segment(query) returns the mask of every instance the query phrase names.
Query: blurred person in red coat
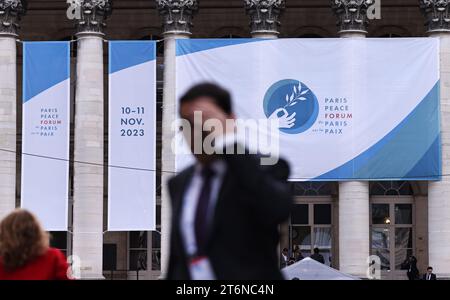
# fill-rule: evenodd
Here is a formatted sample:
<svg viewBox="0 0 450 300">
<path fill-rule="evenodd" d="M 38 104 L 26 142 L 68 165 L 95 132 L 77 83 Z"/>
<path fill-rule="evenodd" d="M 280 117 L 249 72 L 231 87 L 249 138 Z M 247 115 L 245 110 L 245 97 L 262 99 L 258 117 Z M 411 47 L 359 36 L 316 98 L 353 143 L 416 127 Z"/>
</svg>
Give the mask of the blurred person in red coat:
<svg viewBox="0 0 450 300">
<path fill-rule="evenodd" d="M 68 280 L 68 265 L 65 256 L 60 250 L 49 247 L 49 235 L 42 228 L 36 217 L 28 211 L 21 209 L 17 209 L 3 219 L 0 223 L 0 280 Z"/>
</svg>

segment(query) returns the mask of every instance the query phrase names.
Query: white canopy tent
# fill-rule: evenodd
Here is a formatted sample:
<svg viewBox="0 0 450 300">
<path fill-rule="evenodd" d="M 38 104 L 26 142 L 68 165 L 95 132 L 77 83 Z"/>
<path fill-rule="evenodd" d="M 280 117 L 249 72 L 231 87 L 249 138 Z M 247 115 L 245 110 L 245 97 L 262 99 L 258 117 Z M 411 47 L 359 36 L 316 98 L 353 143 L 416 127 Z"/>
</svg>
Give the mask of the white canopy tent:
<svg viewBox="0 0 450 300">
<path fill-rule="evenodd" d="M 293 264 L 282 269 L 282 272 L 286 280 L 292 280 L 293 278 L 297 278 L 301 280 L 360 280 L 360 278 L 350 275 L 341 272 L 328 266 L 314 260 L 308 257 L 303 259 L 300 261 Z"/>
</svg>

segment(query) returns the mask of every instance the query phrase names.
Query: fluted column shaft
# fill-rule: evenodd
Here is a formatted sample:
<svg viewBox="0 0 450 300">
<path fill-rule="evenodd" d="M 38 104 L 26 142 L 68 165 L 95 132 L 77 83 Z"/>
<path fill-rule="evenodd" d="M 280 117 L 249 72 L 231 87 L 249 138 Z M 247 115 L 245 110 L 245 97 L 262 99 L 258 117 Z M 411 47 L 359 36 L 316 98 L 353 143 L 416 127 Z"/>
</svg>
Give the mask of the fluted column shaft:
<svg viewBox="0 0 450 300">
<path fill-rule="evenodd" d="M 349 182 L 339 182 L 339 268 L 342 272 L 352 274 L 361 277 L 366 277 L 366 272 L 368 267 L 367 260 L 370 252 L 369 227 L 369 186 L 368 182 L 349 181 Z"/>
<path fill-rule="evenodd" d="M 81 269 L 81 278 L 88 279 L 103 279 L 102 271 L 103 253 L 103 204 L 104 198 L 103 191 L 104 173 L 103 175 L 104 153 L 104 82 L 103 37 L 102 30 L 104 26 L 103 22 L 111 10 L 109 1 L 84 0 L 81 5 L 82 17 L 78 22 L 77 72 L 75 109 L 74 189 L 73 224 L 73 255 L 79 258 Z"/>
<path fill-rule="evenodd" d="M 430 37 L 440 38 L 440 91 L 441 137 L 442 173 L 442 181 L 428 182 L 428 248 L 429 260 L 428 264 L 434 268 L 433 272 L 436 273 L 438 278 L 450 278 L 450 204 L 449 200 L 450 190 L 450 154 L 450 0 L 420 0 L 419 4 L 426 21 L 425 24 Z"/>
<path fill-rule="evenodd" d="M 171 214 L 171 205 L 169 192 L 167 182 L 173 176 L 175 171 L 175 156 L 171 148 L 171 142 L 173 138 L 173 133 L 171 129 L 172 123 L 178 116 L 176 109 L 176 95 L 175 91 L 176 77 L 176 67 L 175 63 L 176 57 L 176 39 L 189 38 L 189 34 L 175 33 L 165 34 L 164 46 L 165 48 L 164 59 L 164 84 L 162 128 L 162 171 L 161 208 L 161 266 L 162 276 L 165 277 L 167 270 L 170 251 Z"/>
<path fill-rule="evenodd" d="M 450 190 L 450 158 L 450 33 L 440 32 L 429 34 L 433 37 L 439 37 L 440 41 L 440 100 L 441 122 L 441 135 L 442 175 L 442 180 L 437 182 L 431 181 L 428 186 L 428 203 L 429 255 L 429 265 L 433 266 L 435 273 L 441 278 L 450 278 L 450 204 L 449 200 Z"/>
<path fill-rule="evenodd" d="M 80 257 L 82 277 L 89 278 L 102 278 L 103 208 L 103 159 L 104 151 L 103 142 L 104 136 L 103 127 L 103 99 L 104 95 L 103 86 L 103 41 L 101 36 L 84 36 L 78 42 L 77 69 L 76 94 L 75 135 L 75 151 L 74 155 L 75 161 L 84 163 L 74 163 L 74 197 L 73 220 L 73 255 Z"/>
<path fill-rule="evenodd" d="M 15 208 L 15 201 L 16 195 L 15 191 L 16 175 L 16 85 L 16 37 L 12 36 L 0 35 L 0 220 Z"/>
<path fill-rule="evenodd" d="M 364 181 L 344 181 L 339 183 L 339 243 L 339 268 L 342 272 L 352 274 L 361 277 L 366 277 L 366 272 L 368 267 L 367 260 L 370 254 L 370 245 L 369 222 L 370 218 L 369 211 L 369 183 Z M 341 38 L 365 38 L 367 33 L 367 7 L 374 3 L 369 1 L 332 0 L 332 8 L 338 19 L 337 25 L 339 29 L 339 34 Z M 348 56 L 348 63 L 351 64 L 353 58 L 350 53 Z"/>
<path fill-rule="evenodd" d="M 174 135 L 172 128 L 172 124 L 178 117 L 176 91 L 176 39 L 180 39 L 189 38 L 192 25 L 192 19 L 198 8 L 197 0 L 156 0 L 157 6 L 163 21 L 164 45 L 164 66 L 163 105 L 162 128 L 162 170 L 161 181 L 162 185 L 161 190 L 161 277 L 165 278 L 167 274 L 170 251 L 171 213 L 170 197 L 167 184 L 169 179 L 175 174 L 175 153 L 173 153 L 171 145 Z"/>
<path fill-rule="evenodd" d="M 25 14 L 26 8 L 26 1 L 16 0 L 0 0 L 0 220 L 15 208 L 16 196 L 16 103 L 17 85 L 16 78 L 17 70 L 16 45 L 17 33 L 19 26 L 20 17 Z"/>
</svg>

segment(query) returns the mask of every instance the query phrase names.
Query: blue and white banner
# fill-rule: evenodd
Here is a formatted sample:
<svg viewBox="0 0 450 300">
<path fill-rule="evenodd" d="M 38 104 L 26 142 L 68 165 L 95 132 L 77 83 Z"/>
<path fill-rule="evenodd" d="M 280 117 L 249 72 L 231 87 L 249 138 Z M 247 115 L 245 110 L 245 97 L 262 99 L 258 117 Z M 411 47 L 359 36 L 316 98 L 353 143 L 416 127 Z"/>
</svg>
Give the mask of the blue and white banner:
<svg viewBox="0 0 450 300">
<path fill-rule="evenodd" d="M 115 41 L 109 43 L 109 155 L 108 202 L 108 231 L 122 231 L 155 230 L 156 187 L 156 43 L 152 41 Z"/>
<path fill-rule="evenodd" d="M 47 231 L 67 231 L 68 222 L 69 146 L 70 122 L 70 42 L 24 42 L 23 47 L 23 109 L 22 152 L 21 206 L 35 213 Z"/>
<path fill-rule="evenodd" d="M 277 137 L 280 156 L 286 158 L 291 166 L 291 181 L 399 180 L 439 180 L 441 173 L 439 106 L 439 39 L 433 38 L 372 39 L 236 39 L 178 40 L 176 45 L 177 91 L 178 97 L 194 84 L 206 81 L 215 82 L 231 91 L 234 101 L 234 108 L 238 118 L 245 120 L 278 119 Z M 177 154 L 177 170 L 184 168 L 190 161 L 187 154 Z"/>
</svg>

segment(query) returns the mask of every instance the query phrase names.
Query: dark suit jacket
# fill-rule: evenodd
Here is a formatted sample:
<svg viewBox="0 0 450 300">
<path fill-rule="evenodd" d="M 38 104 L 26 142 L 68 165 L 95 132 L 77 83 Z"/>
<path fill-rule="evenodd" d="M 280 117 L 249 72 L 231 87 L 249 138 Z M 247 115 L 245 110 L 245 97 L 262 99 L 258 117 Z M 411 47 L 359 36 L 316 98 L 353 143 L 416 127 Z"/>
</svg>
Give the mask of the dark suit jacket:
<svg viewBox="0 0 450 300">
<path fill-rule="evenodd" d="M 217 200 L 212 223 L 209 229 L 209 236 L 206 248 L 206 252 L 217 279 L 283 279 L 279 267 L 277 248 L 279 240 L 278 225 L 288 219 L 292 203 L 292 200 L 286 180 L 289 173 L 289 168 L 286 162 L 280 160 L 276 166 L 260 166 L 260 159 L 253 155 L 222 155 L 227 167 Z M 184 244 L 180 230 L 180 222 L 182 211 L 182 202 L 194 170 L 193 165 L 171 179 L 168 184 L 172 203 L 172 218 L 171 241 L 169 264 L 167 279 L 190 280 Z"/>
<path fill-rule="evenodd" d="M 430 280 L 437 280 L 436 275 L 433 273 L 432 272 Z M 427 276 L 427 274 L 424 274 L 422 278 L 422 280 L 426 280 Z"/>
<path fill-rule="evenodd" d="M 315 254 L 315 253 L 313 254 L 309 257 L 323 264 L 325 264 L 325 261 L 324 257 L 320 254 Z"/>
</svg>

